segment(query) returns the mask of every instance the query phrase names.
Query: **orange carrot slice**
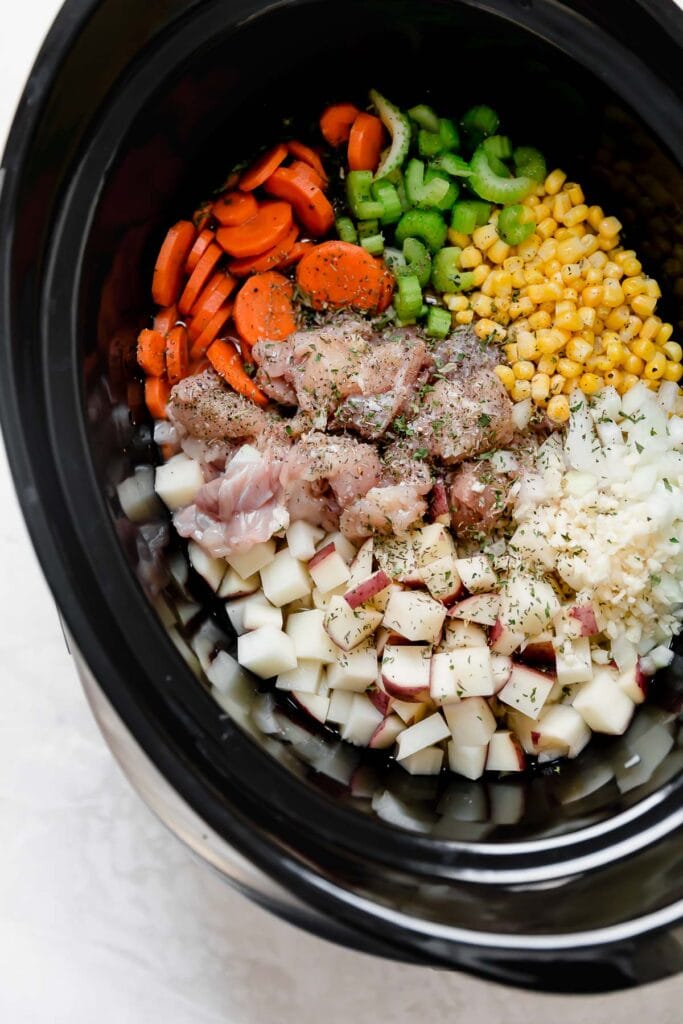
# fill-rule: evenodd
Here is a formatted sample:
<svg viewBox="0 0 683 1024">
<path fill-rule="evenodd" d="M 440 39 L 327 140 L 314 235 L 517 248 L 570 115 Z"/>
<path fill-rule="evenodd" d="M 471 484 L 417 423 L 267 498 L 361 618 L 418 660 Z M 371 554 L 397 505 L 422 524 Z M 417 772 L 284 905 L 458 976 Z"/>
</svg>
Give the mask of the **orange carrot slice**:
<svg viewBox="0 0 683 1024">
<path fill-rule="evenodd" d="M 287 143 L 288 152 L 296 159 L 308 165 L 314 169 L 324 184 L 327 183 L 328 177 L 321 160 L 318 154 L 310 147 L 297 140 L 293 140 Z"/>
<path fill-rule="evenodd" d="M 245 282 L 236 296 L 233 313 L 235 324 L 240 336 L 252 345 L 261 340 L 280 341 L 288 337 L 296 328 L 293 303 L 294 287 L 291 281 L 277 272 L 271 271 L 265 273 L 254 275 Z"/>
<path fill-rule="evenodd" d="M 330 145 L 337 147 L 348 141 L 351 127 L 360 112 L 352 103 L 339 103 L 327 107 L 320 118 L 320 126 L 323 137 Z"/>
<path fill-rule="evenodd" d="M 259 256 L 230 261 L 228 267 L 231 273 L 238 277 L 246 276 L 251 273 L 258 273 L 274 269 L 286 258 L 296 241 L 299 231 L 298 227 L 294 225 L 288 234 L 276 245 Z"/>
<path fill-rule="evenodd" d="M 196 229 L 190 221 L 179 221 L 169 229 L 163 242 L 155 265 L 152 286 L 152 298 L 158 305 L 169 306 L 177 300 L 182 286 L 185 265 L 196 236 Z"/>
<path fill-rule="evenodd" d="M 374 171 L 378 168 L 383 142 L 383 126 L 381 120 L 373 115 L 361 112 L 354 121 L 350 133 L 348 143 L 348 162 L 350 170 L 370 170 Z"/>
<path fill-rule="evenodd" d="M 211 242 L 198 261 L 180 297 L 178 304 L 179 312 L 185 316 L 189 313 L 197 298 L 207 282 L 222 254 L 221 247 Z"/>
<path fill-rule="evenodd" d="M 144 389 L 145 402 L 151 416 L 155 419 L 167 419 L 167 414 L 166 408 L 170 394 L 170 387 L 168 381 L 162 377 L 156 377 L 150 376 L 146 378 Z"/>
<path fill-rule="evenodd" d="M 315 309 L 351 307 L 362 310 L 376 310 L 387 298 L 388 285 L 385 277 L 385 269 L 382 263 L 376 260 L 360 246 L 340 241 L 332 240 L 315 246 L 298 263 L 296 277 L 299 286 Z"/>
<path fill-rule="evenodd" d="M 228 193 L 220 197 L 214 204 L 212 208 L 213 215 L 222 226 L 237 226 L 253 218 L 258 210 L 258 204 L 256 198 L 249 192 L 244 192 L 237 190 Z"/>
<path fill-rule="evenodd" d="M 278 144 L 260 157 L 242 174 L 239 183 L 240 189 L 244 191 L 252 191 L 263 183 L 280 165 L 286 158 L 288 151 L 284 144 Z"/>
<path fill-rule="evenodd" d="M 291 204 L 285 202 L 269 202 L 261 205 L 255 217 L 240 226 L 220 228 L 217 232 L 217 240 L 224 250 L 232 256 L 239 258 L 260 255 L 279 243 L 291 230 L 293 221 Z"/>
<path fill-rule="evenodd" d="M 296 242 L 285 258 L 279 263 L 279 269 L 283 269 L 295 264 L 308 252 L 314 248 L 314 243 L 309 240 L 305 240 Z"/>
<path fill-rule="evenodd" d="M 213 342 L 207 353 L 207 358 L 218 374 L 220 374 L 233 389 L 260 406 L 268 405 L 268 398 L 254 383 L 245 371 L 241 357 L 233 345 L 225 341 L 218 340 Z"/>
<path fill-rule="evenodd" d="M 219 271 L 211 280 L 197 300 L 192 310 L 192 321 L 188 327 L 189 336 L 191 340 L 196 339 L 223 305 L 236 285 L 235 279 L 229 274 Z"/>
<path fill-rule="evenodd" d="M 187 274 L 191 274 L 194 270 L 200 258 L 214 239 L 214 232 L 208 229 L 203 229 L 197 237 L 191 249 L 187 259 L 185 269 Z"/>
<path fill-rule="evenodd" d="M 138 336 L 137 347 L 137 361 L 140 367 L 148 374 L 155 376 L 162 376 L 166 370 L 165 356 L 166 348 L 165 337 L 155 330 L 143 329 Z"/>
<path fill-rule="evenodd" d="M 264 184 L 264 190 L 270 194 L 286 200 L 293 206 L 298 220 L 308 232 L 316 236 L 323 236 L 334 224 L 334 210 L 322 190 L 291 168 L 279 167 Z"/>
<path fill-rule="evenodd" d="M 325 183 L 316 170 L 310 165 L 299 160 L 294 160 L 289 164 L 288 169 L 307 180 L 313 185 L 319 189 L 323 189 Z"/>
<path fill-rule="evenodd" d="M 196 338 L 191 346 L 190 355 L 191 366 L 205 354 L 209 346 L 217 337 L 229 319 L 232 312 L 232 304 L 228 303 L 218 310 L 203 330 Z M 191 372 L 197 372 L 195 369 Z"/>
<path fill-rule="evenodd" d="M 178 325 L 169 332 L 166 341 L 166 362 L 168 379 L 171 384 L 177 383 L 189 374 L 189 366 L 188 335 L 185 327 Z"/>
<path fill-rule="evenodd" d="M 176 305 L 173 305 L 160 309 L 155 316 L 153 323 L 154 330 L 158 332 L 165 337 L 178 320 L 178 311 Z"/>
</svg>

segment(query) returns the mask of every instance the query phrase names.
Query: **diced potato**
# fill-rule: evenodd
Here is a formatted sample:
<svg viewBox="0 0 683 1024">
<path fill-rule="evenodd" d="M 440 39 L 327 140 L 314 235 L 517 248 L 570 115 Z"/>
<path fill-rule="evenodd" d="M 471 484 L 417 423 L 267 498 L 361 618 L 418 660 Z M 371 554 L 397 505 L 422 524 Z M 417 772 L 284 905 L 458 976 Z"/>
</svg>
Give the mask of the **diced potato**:
<svg viewBox="0 0 683 1024">
<path fill-rule="evenodd" d="M 394 591 L 391 595 L 384 614 L 384 625 L 411 641 L 423 641 L 434 644 L 438 639 L 446 616 L 446 609 L 427 594 L 416 591 Z"/>
<path fill-rule="evenodd" d="M 300 660 L 295 667 L 278 675 L 276 681 L 276 688 L 285 691 L 296 691 L 317 694 L 319 691 L 323 676 L 323 667 L 321 662 L 310 660 Z"/>
<path fill-rule="evenodd" d="M 497 578 L 490 559 L 481 554 L 466 558 L 460 558 L 455 561 L 455 567 L 466 589 L 471 593 L 491 592 L 497 585 Z"/>
<path fill-rule="evenodd" d="M 312 583 L 306 566 L 292 556 L 288 549 L 284 548 L 269 562 L 261 570 L 261 580 L 263 589 L 266 596 L 271 603 L 279 607 L 306 595 L 312 590 Z"/>
<path fill-rule="evenodd" d="M 305 521 L 298 520 L 290 523 L 285 535 L 290 552 L 295 559 L 308 562 L 315 553 L 316 545 L 324 536 L 323 530 Z"/>
<path fill-rule="evenodd" d="M 190 541 L 188 545 L 188 554 L 190 562 L 197 573 L 202 576 L 212 589 L 217 592 L 227 569 L 225 560 L 213 558 L 198 544 L 194 541 Z"/>
<path fill-rule="evenodd" d="M 157 467 L 155 473 L 155 490 L 170 511 L 175 511 L 192 503 L 197 492 L 204 484 L 204 476 L 199 462 L 181 453 L 174 456 L 162 465 Z"/>
<path fill-rule="evenodd" d="M 348 581 L 350 576 L 349 567 L 335 546 L 334 542 L 330 542 L 317 552 L 308 562 L 308 570 L 316 588 L 324 594 L 335 589 Z"/>
<path fill-rule="evenodd" d="M 238 638 L 237 656 L 240 664 L 261 678 L 268 679 L 296 668 L 297 660 L 292 640 L 283 632 L 271 626 L 265 626 L 250 632 L 245 633 Z"/>
<path fill-rule="evenodd" d="M 324 612 L 315 608 L 311 610 L 298 612 L 289 616 L 286 626 L 286 633 L 292 639 L 298 659 L 317 660 L 324 664 L 334 664 L 341 651 L 333 644 L 324 628 Z"/>
<path fill-rule="evenodd" d="M 373 643 L 365 643 L 348 652 L 338 652 L 338 658 L 327 668 L 327 681 L 330 688 L 361 692 L 365 691 L 377 678 L 378 665 L 376 652 Z"/>
<path fill-rule="evenodd" d="M 372 609 L 360 607 L 352 610 L 342 596 L 334 596 L 330 602 L 324 619 L 325 629 L 334 643 L 343 650 L 349 651 L 371 636 L 380 624 L 382 620 L 382 613 Z"/>
<path fill-rule="evenodd" d="M 235 553 L 227 557 L 226 561 L 241 577 L 246 578 L 260 571 L 274 559 L 276 548 L 275 542 L 273 539 L 253 545 L 249 550 L 239 553 Z"/>
</svg>

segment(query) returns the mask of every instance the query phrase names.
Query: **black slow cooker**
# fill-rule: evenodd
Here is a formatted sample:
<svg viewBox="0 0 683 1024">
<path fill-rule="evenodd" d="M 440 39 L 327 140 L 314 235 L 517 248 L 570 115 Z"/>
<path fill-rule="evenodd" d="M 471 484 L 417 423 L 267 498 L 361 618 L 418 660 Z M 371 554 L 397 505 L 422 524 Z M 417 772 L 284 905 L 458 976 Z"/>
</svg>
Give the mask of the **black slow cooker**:
<svg viewBox="0 0 683 1024">
<path fill-rule="evenodd" d="M 3 160 L 0 229 L 1 414 L 9 459 L 32 539 L 66 625 L 91 702 L 112 747 L 138 788 L 179 836 L 253 898 L 304 927 L 354 947 L 410 962 L 463 969 L 513 984 L 568 992 L 601 991 L 675 974 L 683 965 L 682 754 L 678 717 L 683 700 L 682 657 L 658 677 L 654 700 L 624 739 L 597 744 L 558 775 L 551 765 L 521 779 L 412 778 L 390 764 L 367 763 L 325 734 L 317 735 L 315 768 L 213 698 L 169 624 L 163 600 L 169 533 L 165 521 L 136 525 L 123 518 L 115 486 L 136 466 L 156 459 L 136 377 L 133 340 L 148 315 L 150 269 L 165 225 L 193 208 L 238 158 L 275 134 L 283 116 L 307 123 L 328 99 L 362 99 L 371 84 L 402 104 L 431 100 L 446 110 L 491 102 L 516 140 L 542 143 L 552 165 L 560 164 L 626 226 L 627 238 L 665 289 L 665 316 L 680 324 L 683 311 L 683 107 L 681 96 L 683 17 L 673 2 L 526 0 L 299 0 L 68 0 L 42 48 L 24 92 Z"/>
</svg>

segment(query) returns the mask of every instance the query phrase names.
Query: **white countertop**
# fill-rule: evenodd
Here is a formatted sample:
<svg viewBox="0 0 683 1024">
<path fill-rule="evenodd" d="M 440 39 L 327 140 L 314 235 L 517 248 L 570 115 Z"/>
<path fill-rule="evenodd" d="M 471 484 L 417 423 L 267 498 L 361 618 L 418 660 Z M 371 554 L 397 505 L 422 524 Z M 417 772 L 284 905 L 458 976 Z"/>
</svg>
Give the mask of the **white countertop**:
<svg viewBox="0 0 683 1024">
<path fill-rule="evenodd" d="M 91 717 L 64 642 L 56 612 L 32 552 L 15 499 L 4 455 L 0 452 L 0 603 L 3 710 L 0 722 L 0 1021 L 9 1024 L 230 1024 L 318 1024 L 322 1015 L 329 1024 L 385 1019 L 402 1024 L 429 1017 L 432 1022 L 473 1020 L 481 1024 L 525 1024 L 533 1018 L 560 1024 L 632 1024 L 647 1019 L 662 1024 L 679 1024 L 683 1000 L 683 976 L 639 991 L 591 999 L 570 999 L 528 995 L 455 974 L 401 966 L 334 947 L 288 926 L 247 902 L 197 862 L 156 820 L 130 788 L 111 757 Z M 18 94 L 40 41 L 60 3 L 56 0 L 33 0 L 4 6 L 0 18 L 0 140 L 4 138 Z"/>
</svg>

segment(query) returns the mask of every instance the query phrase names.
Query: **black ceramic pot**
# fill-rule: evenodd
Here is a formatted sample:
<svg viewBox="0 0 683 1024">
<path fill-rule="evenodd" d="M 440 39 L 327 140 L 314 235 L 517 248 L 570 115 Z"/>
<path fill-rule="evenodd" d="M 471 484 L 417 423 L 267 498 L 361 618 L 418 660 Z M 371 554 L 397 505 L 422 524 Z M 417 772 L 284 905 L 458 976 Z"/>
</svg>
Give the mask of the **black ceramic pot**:
<svg viewBox="0 0 683 1024">
<path fill-rule="evenodd" d="M 591 3 L 586 0 L 348 0 L 342 5 L 320 0 L 156 0 L 70 0 L 60 14 L 31 73 L 4 156 L 0 222 L 1 415 L 17 489 L 39 558 L 75 646 L 91 700 L 118 757 L 161 816 L 210 863 L 264 904 L 327 937 L 390 957 L 470 971 L 520 985 L 566 991 L 606 990 L 676 973 L 683 962 L 681 844 L 683 751 L 678 737 L 681 658 L 655 685 L 655 702 L 625 739 L 596 745 L 572 767 L 513 780 L 415 779 L 385 763 L 358 766 L 355 754 L 321 733 L 301 758 L 229 703 L 220 706 L 187 663 L 191 657 L 163 602 L 151 603 L 142 584 L 164 582 L 164 522 L 138 527 L 123 520 L 115 489 L 134 464 L 155 460 L 132 357 L 135 333 L 148 317 L 150 268 L 164 228 L 216 185 L 234 160 L 276 134 L 281 117 L 292 114 L 303 127 L 330 98 L 358 98 L 373 84 L 401 103 L 431 100 L 449 110 L 491 101 L 516 139 L 537 143 L 626 225 L 627 237 L 666 289 L 666 315 L 680 322 L 682 301 L 683 111 L 680 94 L 683 26 L 674 2 Z"/>
</svg>

